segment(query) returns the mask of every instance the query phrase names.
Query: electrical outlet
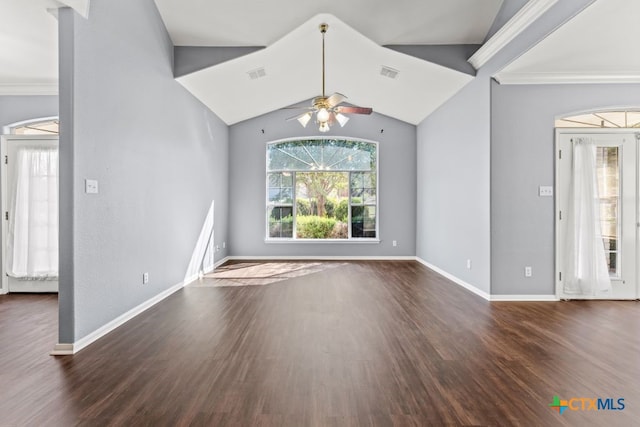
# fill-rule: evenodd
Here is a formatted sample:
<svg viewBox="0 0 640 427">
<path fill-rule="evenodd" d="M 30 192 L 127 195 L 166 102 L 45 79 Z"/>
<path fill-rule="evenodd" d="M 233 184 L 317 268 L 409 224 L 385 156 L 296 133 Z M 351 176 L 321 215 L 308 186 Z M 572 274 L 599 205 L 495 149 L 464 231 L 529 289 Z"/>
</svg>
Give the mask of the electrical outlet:
<svg viewBox="0 0 640 427">
<path fill-rule="evenodd" d="M 525 277 L 532 277 L 532 267 L 530 266 L 526 266 L 524 271 Z"/>
<path fill-rule="evenodd" d="M 216 252 L 220 251 L 220 246 L 218 245 L 215 246 L 215 250 Z"/>
<path fill-rule="evenodd" d="M 98 182 L 97 180 L 89 179 L 85 179 L 85 193 L 88 194 L 97 194 L 99 193 Z"/>
<path fill-rule="evenodd" d="M 223 242 L 222 244 L 222 248 L 225 249 L 226 247 L 226 242 Z"/>
<path fill-rule="evenodd" d="M 148 284 L 149 280 L 149 274 L 150 273 L 147 272 L 143 273 L 142 283 L 144 284 Z"/>
<path fill-rule="evenodd" d="M 472 263 L 471 259 L 467 259 L 466 264 L 467 269 L 471 269 L 472 267 Z"/>
<path fill-rule="evenodd" d="M 553 195 L 553 186 L 539 186 L 539 196 L 542 197 L 552 197 Z"/>
<path fill-rule="evenodd" d="M 392 246 L 395 247 L 397 247 L 397 241 L 395 240 L 392 241 Z"/>
</svg>

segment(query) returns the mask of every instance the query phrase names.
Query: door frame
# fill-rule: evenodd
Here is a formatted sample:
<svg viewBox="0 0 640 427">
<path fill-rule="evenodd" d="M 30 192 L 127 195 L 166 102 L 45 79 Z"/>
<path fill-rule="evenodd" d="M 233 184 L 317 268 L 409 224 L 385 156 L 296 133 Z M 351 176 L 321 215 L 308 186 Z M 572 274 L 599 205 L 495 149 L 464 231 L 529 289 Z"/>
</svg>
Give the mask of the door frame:
<svg viewBox="0 0 640 427">
<path fill-rule="evenodd" d="M 0 135 L 0 202 L 1 208 L 0 212 L 2 216 L 1 223 L 1 246 L 0 250 L 1 254 L 0 274 L 1 278 L 0 283 L 0 294 L 7 294 L 9 291 L 8 277 L 6 273 L 6 249 L 7 241 L 8 223 L 5 218 L 5 214 L 8 210 L 8 190 L 7 186 L 8 172 L 7 160 L 8 152 L 8 145 L 11 141 L 32 140 L 54 140 L 59 141 L 59 135 Z"/>
<path fill-rule="evenodd" d="M 633 272 L 635 283 L 635 297 L 627 299 L 638 299 L 640 296 L 640 288 L 639 284 L 640 280 L 640 262 L 637 260 L 640 249 L 640 236 L 639 232 L 640 222 L 640 129 L 628 128 L 555 128 L 554 151 L 554 176 L 555 180 L 554 203 L 554 229 L 555 251 L 555 274 L 554 278 L 555 286 L 555 294 L 558 299 L 569 299 L 561 291 L 564 282 L 560 278 L 561 266 L 564 260 L 564 255 L 560 249 L 564 246 L 564 242 L 560 242 L 561 238 L 558 223 L 560 211 L 563 206 L 560 200 L 561 193 L 560 188 L 560 167 L 559 163 L 560 149 L 560 137 L 564 135 L 583 135 L 587 134 L 600 135 L 634 135 L 635 139 L 635 197 L 634 216 L 633 220 L 634 226 L 634 230 L 633 234 L 635 258 Z M 590 300 L 596 300 L 603 299 L 596 296 L 580 296 L 579 299 Z"/>
</svg>

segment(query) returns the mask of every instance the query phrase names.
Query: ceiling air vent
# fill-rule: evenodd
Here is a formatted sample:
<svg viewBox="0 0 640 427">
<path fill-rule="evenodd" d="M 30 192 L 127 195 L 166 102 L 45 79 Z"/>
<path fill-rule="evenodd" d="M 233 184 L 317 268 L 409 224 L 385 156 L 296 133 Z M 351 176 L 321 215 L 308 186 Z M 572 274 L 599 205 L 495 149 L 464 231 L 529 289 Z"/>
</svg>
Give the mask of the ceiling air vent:
<svg viewBox="0 0 640 427">
<path fill-rule="evenodd" d="M 256 69 L 247 72 L 247 73 L 252 80 L 264 77 L 266 76 L 265 68 L 261 67 Z"/>
<path fill-rule="evenodd" d="M 389 78 L 394 79 L 396 78 L 399 72 L 399 71 L 392 68 L 386 66 L 382 66 L 381 69 L 380 73 L 381 75 Z"/>
</svg>

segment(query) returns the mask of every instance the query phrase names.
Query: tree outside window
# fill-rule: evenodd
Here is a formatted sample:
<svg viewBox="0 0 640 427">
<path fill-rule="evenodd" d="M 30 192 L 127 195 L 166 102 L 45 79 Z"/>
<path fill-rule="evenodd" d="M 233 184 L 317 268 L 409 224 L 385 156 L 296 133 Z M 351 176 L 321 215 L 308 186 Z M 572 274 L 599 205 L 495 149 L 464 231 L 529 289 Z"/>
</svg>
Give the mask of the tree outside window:
<svg viewBox="0 0 640 427">
<path fill-rule="evenodd" d="M 338 139 L 306 139 L 281 141 L 268 144 L 267 149 L 267 239 L 307 240 L 320 239 L 338 240 L 377 239 L 377 144 L 369 141 Z"/>
</svg>

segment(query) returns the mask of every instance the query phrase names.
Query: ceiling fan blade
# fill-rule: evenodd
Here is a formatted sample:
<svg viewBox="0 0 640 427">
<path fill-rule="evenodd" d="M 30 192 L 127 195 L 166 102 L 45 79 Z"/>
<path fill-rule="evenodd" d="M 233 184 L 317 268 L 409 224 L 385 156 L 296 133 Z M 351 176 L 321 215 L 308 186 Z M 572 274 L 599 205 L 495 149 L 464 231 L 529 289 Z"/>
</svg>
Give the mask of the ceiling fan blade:
<svg viewBox="0 0 640 427">
<path fill-rule="evenodd" d="M 286 107 L 282 107 L 279 109 L 291 109 L 308 110 L 312 110 L 315 108 L 312 106 L 290 106 Z"/>
<path fill-rule="evenodd" d="M 348 98 L 346 96 L 336 92 L 327 98 L 327 104 L 328 104 L 330 108 L 336 106 Z"/>
<path fill-rule="evenodd" d="M 366 107 L 344 106 L 338 106 L 333 109 L 335 113 L 352 114 L 370 114 L 373 112 L 372 108 Z"/>
</svg>

